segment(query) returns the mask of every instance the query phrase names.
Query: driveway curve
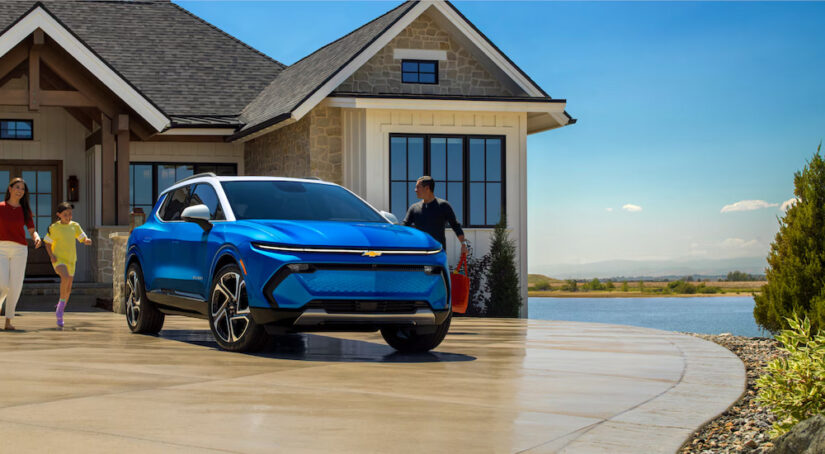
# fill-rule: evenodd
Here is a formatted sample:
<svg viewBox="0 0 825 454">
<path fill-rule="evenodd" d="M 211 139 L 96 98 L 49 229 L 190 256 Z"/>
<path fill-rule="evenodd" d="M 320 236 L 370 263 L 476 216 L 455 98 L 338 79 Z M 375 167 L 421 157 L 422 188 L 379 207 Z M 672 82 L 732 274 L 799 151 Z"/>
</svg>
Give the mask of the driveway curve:
<svg viewBox="0 0 825 454">
<path fill-rule="evenodd" d="M 308 334 L 285 337 L 262 354 L 248 355 L 218 351 L 204 321 L 169 316 L 160 337 L 131 335 L 121 316 L 103 312 L 69 313 L 65 331 L 54 330 L 52 313 L 27 312 L 15 323 L 23 332 L 0 332 L 0 385 L 0 439 L 10 452 L 44 451 L 125 452 L 465 452 L 674 453 L 694 430 L 726 409 L 745 391 L 745 371 L 740 359 L 721 346 L 687 335 L 634 327 L 588 323 L 456 318 L 446 340 L 435 352 L 423 355 L 397 355 L 376 333 Z"/>
</svg>

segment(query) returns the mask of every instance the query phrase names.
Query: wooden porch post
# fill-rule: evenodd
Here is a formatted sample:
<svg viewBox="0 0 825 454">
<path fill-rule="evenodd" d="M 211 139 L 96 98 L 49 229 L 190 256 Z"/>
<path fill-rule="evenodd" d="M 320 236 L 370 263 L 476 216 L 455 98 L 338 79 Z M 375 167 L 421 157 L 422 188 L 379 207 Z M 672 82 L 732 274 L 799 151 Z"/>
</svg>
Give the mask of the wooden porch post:
<svg viewBox="0 0 825 454">
<path fill-rule="evenodd" d="M 119 114 L 113 127 L 113 132 L 117 137 L 117 224 L 124 225 L 129 223 L 130 207 L 130 174 L 129 170 L 130 156 L 130 140 L 129 117 L 127 114 Z"/>
<path fill-rule="evenodd" d="M 38 111 L 40 104 L 40 50 L 44 43 L 44 32 L 40 29 L 36 29 L 33 34 L 33 44 L 30 49 L 28 62 L 29 66 L 28 89 L 28 100 L 29 110 L 34 111 Z"/>
<path fill-rule="evenodd" d="M 117 221 L 117 216 L 115 194 L 115 139 L 112 133 L 112 120 L 104 114 L 101 114 L 101 164 L 102 168 L 101 183 L 102 190 L 101 213 L 101 221 L 103 225 L 115 225 Z"/>
</svg>

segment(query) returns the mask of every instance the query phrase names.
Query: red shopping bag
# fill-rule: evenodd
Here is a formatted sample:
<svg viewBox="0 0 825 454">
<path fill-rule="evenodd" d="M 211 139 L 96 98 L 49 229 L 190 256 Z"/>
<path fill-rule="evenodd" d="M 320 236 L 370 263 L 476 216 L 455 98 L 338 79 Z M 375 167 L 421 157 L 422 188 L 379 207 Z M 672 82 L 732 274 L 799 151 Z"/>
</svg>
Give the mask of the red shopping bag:
<svg viewBox="0 0 825 454">
<path fill-rule="evenodd" d="M 452 311 L 455 313 L 465 313 L 468 307 L 469 289 L 470 282 L 467 273 L 466 254 L 462 254 L 459 262 L 456 268 L 450 275 L 451 281 L 451 289 Z"/>
</svg>

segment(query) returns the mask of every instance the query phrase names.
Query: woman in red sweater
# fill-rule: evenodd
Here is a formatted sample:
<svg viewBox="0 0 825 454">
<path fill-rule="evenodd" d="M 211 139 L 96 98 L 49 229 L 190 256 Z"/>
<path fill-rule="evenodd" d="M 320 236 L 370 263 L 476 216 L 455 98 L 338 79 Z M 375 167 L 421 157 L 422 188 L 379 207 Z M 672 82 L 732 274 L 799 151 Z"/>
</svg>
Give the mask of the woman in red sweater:
<svg viewBox="0 0 825 454">
<path fill-rule="evenodd" d="M 26 266 L 28 249 L 25 234 L 26 227 L 34 241 L 35 248 L 40 246 L 41 240 L 35 229 L 28 197 L 29 193 L 27 186 L 22 178 L 14 178 L 8 185 L 4 200 L 0 205 L 0 307 L 5 303 L 5 330 L 15 330 L 11 322 L 15 314 L 15 309 L 22 287 Z"/>
</svg>

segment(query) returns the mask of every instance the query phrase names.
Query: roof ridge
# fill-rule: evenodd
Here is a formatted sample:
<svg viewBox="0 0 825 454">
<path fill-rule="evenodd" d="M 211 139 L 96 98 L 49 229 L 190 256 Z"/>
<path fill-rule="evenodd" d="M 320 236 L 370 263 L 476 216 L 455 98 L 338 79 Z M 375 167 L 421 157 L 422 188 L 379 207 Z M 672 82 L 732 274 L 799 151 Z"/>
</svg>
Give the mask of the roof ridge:
<svg viewBox="0 0 825 454">
<path fill-rule="evenodd" d="M 169 3 L 180 10 L 202 23 L 212 28 L 225 36 L 247 48 L 260 55 L 270 60 L 280 66 L 282 71 L 288 67 L 288 66 L 267 55 L 255 48 L 235 37 L 218 27 L 171 1 Z"/>
<path fill-rule="evenodd" d="M 300 59 L 288 67 L 294 66 L 306 59 L 326 48 L 346 38 L 365 27 L 394 12 L 406 4 L 414 4 L 421 0 L 404 0 L 401 4 L 379 16 L 363 24 L 359 27 L 342 36 L 337 39 L 326 44 Z"/>
</svg>

